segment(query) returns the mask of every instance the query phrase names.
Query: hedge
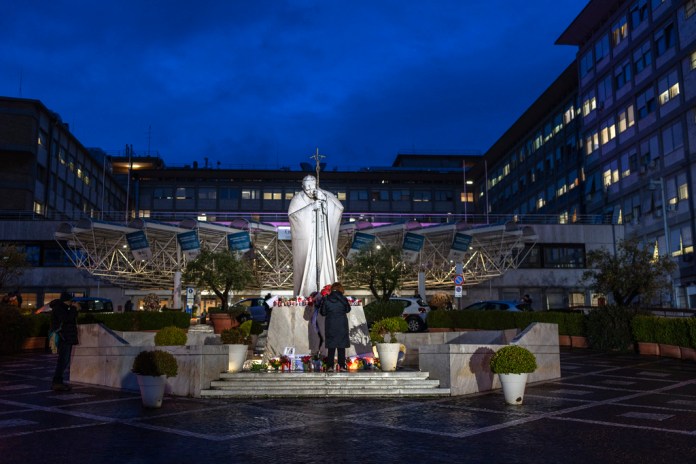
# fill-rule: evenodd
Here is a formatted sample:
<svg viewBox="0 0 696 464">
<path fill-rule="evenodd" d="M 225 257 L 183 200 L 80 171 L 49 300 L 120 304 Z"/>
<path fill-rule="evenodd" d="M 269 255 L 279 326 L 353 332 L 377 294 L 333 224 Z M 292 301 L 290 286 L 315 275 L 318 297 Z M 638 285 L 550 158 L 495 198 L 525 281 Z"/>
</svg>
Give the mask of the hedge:
<svg viewBox="0 0 696 464">
<path fill-rule="evenodd" d="M 438 310 L 428 313 L 428 327 L 435 328 L 490 330 L 501 330 L 515 328 L 523 329 L 533 322 L 558 323 L 559 334 L 585 336 L 584 314 L 580 313 L 556 312 L 523 312 L 501 311 L 463 311 L 459 310 L 447 311 Z"/>
</svg>

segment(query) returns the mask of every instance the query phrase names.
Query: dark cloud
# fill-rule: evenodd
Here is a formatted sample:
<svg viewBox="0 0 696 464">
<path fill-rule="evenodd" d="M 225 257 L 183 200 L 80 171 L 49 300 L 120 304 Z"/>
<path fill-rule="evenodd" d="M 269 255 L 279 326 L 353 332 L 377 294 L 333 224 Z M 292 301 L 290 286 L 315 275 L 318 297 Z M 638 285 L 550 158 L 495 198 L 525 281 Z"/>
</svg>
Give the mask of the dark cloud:
<svg viewBox="0 0 696 464">
<path fill-rule="evenodd" d="M 570 63 L 576 50 L 552 44 L 585 5 L 587 0 L 495 0 L 483 2 L 444 0 L 435 2 L 361 1 L 348 2 L 296 1 L 147 1 L 125 0 L 118 2 L 71 1 L 47 3 L 28 0 L 9 7 L 0 18 L 0 94 L 39 99 L 63 117 L 84 144 L 115 152 L 132 143 L 138 153 L 158 152 L 168 164 L 190 164 L 194 160 L 233 165 L 297 166 L 319 146 L 334 166 L 389 165 L 397 152 L 484 152 Z"/>
</svg>

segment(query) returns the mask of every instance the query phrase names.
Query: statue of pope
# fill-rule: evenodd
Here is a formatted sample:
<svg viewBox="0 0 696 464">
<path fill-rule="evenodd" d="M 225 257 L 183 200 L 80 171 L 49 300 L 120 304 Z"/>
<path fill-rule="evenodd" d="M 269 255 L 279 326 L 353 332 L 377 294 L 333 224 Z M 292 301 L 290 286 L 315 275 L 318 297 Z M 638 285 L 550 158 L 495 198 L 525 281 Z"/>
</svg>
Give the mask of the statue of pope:
<svg viewBox="0 0 696 464">
<path fill-rule="evenodd" d="M 337 282 L 336 262 L 337 244 L 343 206 L 335 195 L 317 187 L 317 182 L 315 176 L 307 175 L 302 182 L 302 191 L 295 194 L 290 203 L 288 213 L 291 228 L 294 284 L 294 294 L 300 296 L 307 296 L 329 284 Z"/>
</svg>

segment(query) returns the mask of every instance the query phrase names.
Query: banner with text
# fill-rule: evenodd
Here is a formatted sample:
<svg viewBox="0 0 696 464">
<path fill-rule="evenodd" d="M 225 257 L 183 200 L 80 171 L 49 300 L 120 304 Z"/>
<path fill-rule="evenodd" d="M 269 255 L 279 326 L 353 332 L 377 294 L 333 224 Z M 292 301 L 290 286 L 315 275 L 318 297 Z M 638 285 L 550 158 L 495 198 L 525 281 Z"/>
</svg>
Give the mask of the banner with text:
<svg viewBox="0 0 696 464">
<path fill-rule="evenodd" d="M 187 259 L 194 259 L 200 252 L 200 244 L 198 236 L 197 231 L 193 230 L 191 231 L 177 234 L 177 239 L 181 250 Z"/>
<path fill-rule="evenodd" d="M 348 260 L 363 249 L 371 247 L 374 243 L 376 237 L 373 235 L 360 232 L 356 232 L 354 236 L 352 244 L 347 256 Z"/>
<path fill-rule="evenodd" d="M 126 239 L 134 259 L 139 260 L 149 260 L 152 256 L 152 252 L 148 241 L 144 231 L 138 231 L 126 234 Z"/>
<path fill-rule="evenodd" d="M 243 231 L 241 232 L 233 233 L 227 235 L 228 247 L 230 251 L 238 253 L 244 253 L 250 250 L 251 246 L 250 235 L 248 231 Z"/>
<path fill-rule="evenodd" d="M 465 255 L 469 249 L 473 238 L 472 236 L 462 233 L 456 233 L 452 244 L 450 250 L 448 258 L 449 260 L 458 261 L 462 261 Z"/>
<path fill-rule="evenodd" d="M 417 261 L 419 254 L 423 248 L 425 237 L 419 234 L 409 232 L 405 234 L 402 247 L 403 253 L 403 258 L 405 262 L 414 263 Z"/>
</svg>

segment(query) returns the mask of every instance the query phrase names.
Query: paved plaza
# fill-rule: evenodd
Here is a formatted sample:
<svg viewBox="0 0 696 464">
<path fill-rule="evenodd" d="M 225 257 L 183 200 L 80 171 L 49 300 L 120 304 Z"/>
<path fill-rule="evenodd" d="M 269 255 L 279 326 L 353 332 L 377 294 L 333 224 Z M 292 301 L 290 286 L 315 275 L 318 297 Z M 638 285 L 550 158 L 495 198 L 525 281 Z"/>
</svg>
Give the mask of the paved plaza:
<svg viewBox="0 0 696 464">
<path fill-rule="evenodd" d="M 696 461 L 696 363 L 628 354 L 603 354 L 578 349 L 561 351 L 562 379 L 528 386 L 524 406 L 506 406 L 500 391 L 461 397 L 415 399 L 275 399 L 227 400 L 166 397 L 161 410 L 143 410 L 138 393 L 76 384 L 71 392 L 52 392 L 49 387 L 56 356 L 39 352 L 0 357 L 0 464 L 221 463 L 444 463 L 692 463 Z"/>
</svg>

